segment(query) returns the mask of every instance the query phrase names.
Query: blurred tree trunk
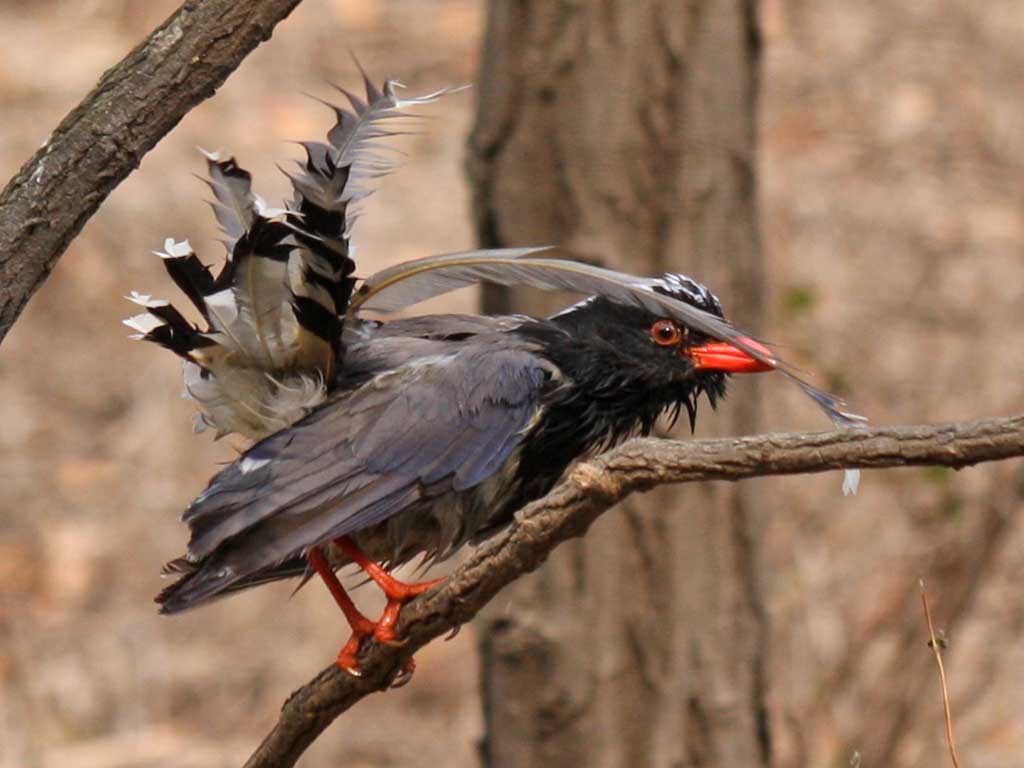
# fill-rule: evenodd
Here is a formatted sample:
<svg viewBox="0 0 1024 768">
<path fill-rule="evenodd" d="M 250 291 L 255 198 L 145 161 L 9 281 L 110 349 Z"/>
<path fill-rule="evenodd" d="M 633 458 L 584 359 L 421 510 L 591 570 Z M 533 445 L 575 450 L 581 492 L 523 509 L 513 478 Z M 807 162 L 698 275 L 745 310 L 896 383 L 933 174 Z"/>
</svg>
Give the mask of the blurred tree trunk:
<svg viewBox="0 0 1024 768">
<path fill-rule="evenodd" d="M 469 172 L 475 187 L 475 213 L 480 241 L 486 246 L 557 244 L 565 256 L 642 274 L 681 270 L 707 283 L 723 298 L 730 319 L 755 332 L 762 316 L 763 274 L 756 210 L 755 149 L 759 35 L 755 4 L 738 0 L 603 2 L 579 0 L 490 0 L 477 119 L 470 143 Z M 707 485 L 698 489 L 663 489 L 623 505 L 581 540 L 562 548 L 540 572 L 517 583 L 480 620 L 486 733 L 482 758 L 487 766 L 767 765 L 771 750 L 765 691 L 766 625 L 758 585 L 758 526 L 748 486 Z M 754 432 L 760 407 L 753 383 L 733 380 L 730 402 L 714 417 L 705 408 L 699 426 L 701 434 Z M 486 310 L 546 313 L 564 305 L 535 293 L 493 289 L 485 293 Z"/>
</svg>

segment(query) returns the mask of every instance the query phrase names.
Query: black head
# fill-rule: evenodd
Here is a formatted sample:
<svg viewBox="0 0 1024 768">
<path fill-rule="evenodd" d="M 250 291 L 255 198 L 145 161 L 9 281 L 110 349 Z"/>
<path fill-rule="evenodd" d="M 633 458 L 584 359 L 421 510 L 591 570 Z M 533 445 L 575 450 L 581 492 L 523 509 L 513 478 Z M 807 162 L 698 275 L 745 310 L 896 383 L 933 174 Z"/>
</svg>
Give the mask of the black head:
<svg viewBox="0 0 1024 768">
<path fill-rule="evenodd" d="M 713 407 L 725 393 L 728 374 L 770 370 L 735 347 L 713 340 L 666 317 L 655 315 L 641 308 L 619 304 L 602 297 L 591 297 L 549 319 L 563 332 L 546 344 L 553 360 L 572 383 L 573 398 L 587 405 L 586 414 L 580 414 L 602 441 L 614 441 L 634 432 L 649 433 L 659 415 L 667 411 L 674 420 L 684 408 L 694 429 L 698 398 L 704 393 Z M 668 274 L 650 281 L 651 288 L 722 318 L 723 314 L 719 300 L 706 287 L 682 275 Z"/>
</svg>

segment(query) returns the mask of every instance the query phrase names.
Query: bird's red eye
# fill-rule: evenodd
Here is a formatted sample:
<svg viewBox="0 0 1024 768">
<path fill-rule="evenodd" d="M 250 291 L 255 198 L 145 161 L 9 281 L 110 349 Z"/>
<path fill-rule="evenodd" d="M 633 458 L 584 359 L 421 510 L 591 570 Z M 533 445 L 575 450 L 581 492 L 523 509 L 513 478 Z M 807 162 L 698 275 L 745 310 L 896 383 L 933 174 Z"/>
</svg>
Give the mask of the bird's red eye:
<svg viewBox="0 0 1024 768">
<path fill-rule="evenodd" d="M 664 346 L 674 346 L 679 344 L 682 340 L 684 336 L 682 329 L 673 321 L 666 319 L 660 319 L 651 326 L 650 332 L 652 340 L 659 345 Z"/>
</svg>

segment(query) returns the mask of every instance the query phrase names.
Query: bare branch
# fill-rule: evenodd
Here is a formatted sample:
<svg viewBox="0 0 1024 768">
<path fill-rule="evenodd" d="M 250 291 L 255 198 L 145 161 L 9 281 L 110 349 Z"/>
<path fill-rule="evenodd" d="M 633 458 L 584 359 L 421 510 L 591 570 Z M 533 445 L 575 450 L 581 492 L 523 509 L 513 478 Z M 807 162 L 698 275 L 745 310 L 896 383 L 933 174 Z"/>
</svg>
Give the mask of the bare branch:
<svg viewBox="0 0 1024 768">
<path fill-rule="evenodd" d="M 113 189 L 140 163 L 142 157 L 197 104 L 212 95 L 255 46 L 271 37 L 273 29 L 302 0 L 189 0 L 118 64 L 102 76 L 96 87 L 66 118 L 0 194 L 0 343 L 32 295 L 42 285 L 64 250 Z"/>
<path fill-rule="evenodd" d="M 870 429 L 810 434 L 777 434 L 734 439 L 675 441 L 649 439 L 635 440 L 590 461 L 576 465 L 565 480 L 546 497 L 520 510 L 510 528 L 479 548 L 443 585 L 405 608 L 398 630 L 409 641 L 399 649 L 369 643 L 361 657 L 363 676 L 356 679 L 331 666 L 290 697 L 284 706 L 278 723 L 249 760 L 245 768 L 279 768 L 293 765 L 300 755 L 335 718 L 365 696 L 386 687 L 409 656 L 431 640 L 470 620 L 502 587 L 539 566 L 558 543 L 583 534 L 598 516 L 629 494 L 663 484 L 715 480 L 738 480 L 757 476 L 819 472 L 843 468 L 874 468 L 937 464 L 956 468 L 1024 455 L 1024 416 L 939 425 Z"/>
</svg>

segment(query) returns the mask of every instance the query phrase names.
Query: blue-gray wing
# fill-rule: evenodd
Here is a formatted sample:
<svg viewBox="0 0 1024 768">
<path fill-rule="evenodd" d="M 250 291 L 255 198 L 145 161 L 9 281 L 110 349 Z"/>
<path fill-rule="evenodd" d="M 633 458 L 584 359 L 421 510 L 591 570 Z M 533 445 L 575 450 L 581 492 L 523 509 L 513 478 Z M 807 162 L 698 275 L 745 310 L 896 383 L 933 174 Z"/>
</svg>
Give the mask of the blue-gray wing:
<svg viewBox="0 0 1024 768">
<path fill-rule="evenodd" d="M 491 477 L 511 455 L 540 409 L 540 400 L 552 367 L 527 349 L 466 342 L 448 346 L 448 353 L 417 360 L 376 376 L 358 389 L 326 404 L 293 426 L 263 440 L 215 478 L 183 515 L 192 533 L 185 561 L 177 561 L 187 575 L 160 595 L 164 613 L 187 609 L 306 552 L 309 548 L 373 526 L 440 493 L 468 489 Z"/>
</svg>

